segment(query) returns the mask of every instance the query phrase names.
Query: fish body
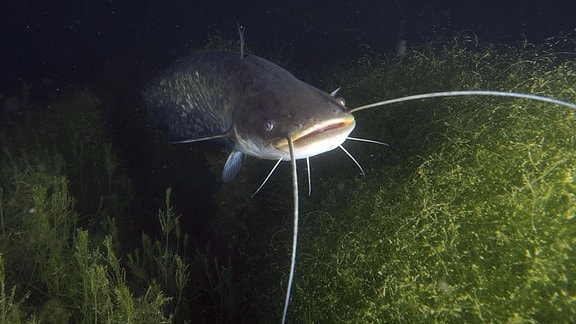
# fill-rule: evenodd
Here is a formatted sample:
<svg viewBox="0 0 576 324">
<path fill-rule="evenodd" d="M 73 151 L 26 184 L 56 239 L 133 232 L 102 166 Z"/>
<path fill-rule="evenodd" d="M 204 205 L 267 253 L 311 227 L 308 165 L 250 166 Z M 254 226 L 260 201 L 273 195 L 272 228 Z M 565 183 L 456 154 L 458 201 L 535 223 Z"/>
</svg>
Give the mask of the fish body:
<svg viewBox="0 0 576 324">
<path fill-rule="evenodd" d="M 291 138 L 294 143 L 294 159 L 302 159 L 326 152 L 339 146 L 354 128 L 355 122 L 342 100 L 297 79 L 293 74 L 273 63 L 254 55 L 242 56 L 238 53 L 217 51 L 197 53 L 179 60 L 149 83 L 143 92 L 152 121 L 159 127 L 167 130 L 171 141 L 178 143 L 193 142 L 218 138 L 227 138 L 232 146 L 232 152 L 224 168 L 223 181 L 231 181 L 236 174 L 245 155 L 272 160 L 291 160 L 287 139 Z"/>
</svg>

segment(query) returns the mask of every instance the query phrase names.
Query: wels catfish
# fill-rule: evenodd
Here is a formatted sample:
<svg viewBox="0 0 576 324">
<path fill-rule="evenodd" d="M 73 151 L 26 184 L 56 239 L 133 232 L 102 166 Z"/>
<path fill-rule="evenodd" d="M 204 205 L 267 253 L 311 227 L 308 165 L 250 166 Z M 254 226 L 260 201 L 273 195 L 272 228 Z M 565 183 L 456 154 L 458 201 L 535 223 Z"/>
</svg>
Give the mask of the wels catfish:
<svg viewBox="0 0 576 324">
<path fill-rule="evenodd" d="M 291 267 L 283 318 L 285 319 L 294 273 L 296 253 L 298 218 L 298 191 L 295 161 L 317 155 L 338 147 L 345 141 L 355 125 L 355 120 L 342 100 L 331 94 L 324 92 L 297 79 L 288 71 L 262 58 L 252 55 L 247 56 L 230 52 L 201 52 L 179 60 L 150 83 L 143 92 L 153 122 L 168 131 L 169 139 L 175 143 L 187 143 L 222 138 L 227 139 L 231 145 L 232 151 L 225 164 L 222 174 L 223 182 L 231 182 L 238 172 L 245 155 L 279 161 L 292 161 L 294 209 L 294 229 Z"/>
<path fill-rule="evenodd" d="M 261 188 L 281 161 L 290 161 L 293 183 L 293 238 L 290 271 L 282 318 L 282 324 L 286 319 L 296 260 L 298 229 L 298 190 L 296 160 L 308 158 L 340 147 L 361 169 L 360 164 L 340 145 L 348 139 L 384 144 L 380 142 L 349 137 L 355 126 L 354 112 L 399 102 L 437 97 L 478 95 L 512 97 L 543 101 L 576 109 L 576 104 L 545 97 L 527 94 L 493 91 L 458 91 L 430 93 L 383 101 L 351 109 L 346 107 L 344 101 L 336 96 L 337 91 L 327 93 L 299 80 L 286 70 L 271 62 L 254 55 L 244 55 L 242 50 L 238 53 L 218 51 L 197 53 L 179 60 L 149 83 L 143 92 L 153 123 L 167 130 L 171 141 L 175 143 L 186 143 L 217 139 L 227 139 L 232 150 L 223 168 L 222 177 L 224 182 L 233 181 L 246 155 L 262 159 L 276 160 L 277 162 L 257 191 Z"/>
</svg>

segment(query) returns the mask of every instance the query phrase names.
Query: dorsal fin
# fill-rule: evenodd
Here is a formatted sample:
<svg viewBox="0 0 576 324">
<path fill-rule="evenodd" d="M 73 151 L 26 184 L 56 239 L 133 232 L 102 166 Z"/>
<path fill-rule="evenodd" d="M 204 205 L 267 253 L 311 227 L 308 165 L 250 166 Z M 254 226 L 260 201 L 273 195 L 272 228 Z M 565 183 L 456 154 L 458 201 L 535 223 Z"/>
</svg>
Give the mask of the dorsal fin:
<svg viewBox="0 0 576 324">
<path fill-rule="evenodd" d="M 237 23 L 238 33 L 239 31 L 240 45 L 240 50 L 241 58 L 244 58 L 244 46 L 245 42 L 244 35 L 245 27 Z"/>
</svg>

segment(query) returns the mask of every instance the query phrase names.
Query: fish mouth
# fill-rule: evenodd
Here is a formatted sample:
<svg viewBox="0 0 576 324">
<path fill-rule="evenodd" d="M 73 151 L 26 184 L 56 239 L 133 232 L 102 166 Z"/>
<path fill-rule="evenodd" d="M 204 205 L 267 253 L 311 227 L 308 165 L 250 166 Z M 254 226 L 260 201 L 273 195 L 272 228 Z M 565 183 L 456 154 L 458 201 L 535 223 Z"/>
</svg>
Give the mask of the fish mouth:
<svg viewBox="0 0 576 324">
<path fill-rule="evenodd" d="M 342 144 L 355 127 L 355 120 L 351 113 L 337 118 L 332 118 L 328 120 L 313 123 L 308 127 L 304 127 L 294 132 L 290 136 L 294 145 L 294 151 L 296 159 L 314 156 L 331 150 Z M 279 150 L 285 152 L 289 152 L 289 145 L 287 139 L 280 139 L 273 145 Z"/>
</svg>

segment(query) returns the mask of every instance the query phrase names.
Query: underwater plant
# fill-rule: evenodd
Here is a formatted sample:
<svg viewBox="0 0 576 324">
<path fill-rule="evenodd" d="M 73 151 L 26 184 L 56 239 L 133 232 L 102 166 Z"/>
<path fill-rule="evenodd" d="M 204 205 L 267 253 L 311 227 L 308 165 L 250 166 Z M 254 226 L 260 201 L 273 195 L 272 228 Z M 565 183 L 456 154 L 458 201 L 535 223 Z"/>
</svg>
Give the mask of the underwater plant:
<svg viewBox="0 0 576 324">
<path fill-rule="evenodd" d="M 358 125 L 363 137 L 386 141 L 390 148 L 368 148 L 356 155 L 366 170 L 366 178 L 359 180 L 338 178 L 315 190 L 309 208 L 308 222 L 302 226 L 301 257 L 293 314 L 301 321 L 314 322 L 573 322 L 576 318 L 576 288 L 571 284 L 576 278 L 576 254 L 571 246 L 576 238 L 576 116 L 574 110 L 552 105 L 518 100 L 475 98 L 428 100 L 381 108 L 363 119 L 358 113 Z M 339 82 L 355 84 L 351 100 L 370 102 L 383 89 L 392 96 L 450 89 L 497 89 L 540 94 L 575 102 L 576 67 L 573 60 L 539 50 L 475 46 L 471 51 L 459 45 L 442 44 L 435 49 L 414 50 L 401 58 L 366 58 L 364 67 Z M 363 149 L 356 143 L 352 151 Z"/>
<path fill-rule="evenodd" d="M 80 91 L 70 95 L 57 104 L 42 111 L 27 110 L 29 117 L 2 130 L 0 137 L 2 148 L 0 176 L 0 307 L 0 322 L 47 322 L 52 323 L 83 322 L 164 323 L 169 321 L 165 310 L 171 299 L 163 293 L 158 283 L 140 287 L 136 295 L 118 254 L 118 235 L 115 217 L 122 218 L 128 202 L 131 193 L 127 179 L 117 173 L 117 162 L 107 139 L 100 116 L 99 101 L 88 92 Z"/>
<path fill-rule="evenodd" d="M 131 182 L 125 174 L 106 127 L 100 100 L 86 89 L 72 92 L 50 105 L 29 109 L 26 120 L 16 121 L 0 131 L 1 152 L 0 159 L 0 313 L 1 323 L 36 322 L 62 323 L 71 322 L 160 323 L 188 322 L 192 319 L 207 318 L 230 323 L 237 315 L 231 263 L 218 258 L 209 245 L 188 250 L 191 245 L 189 236 L 181 229 L 180 217 L 172 203 L 172 189 L 161 190 L 163 205 L 156 211 L 149 212 L 156 217 L 158 233 L 134 233 L 134 212 L 147 212 L 132 207 L 134 196 Z M 27 97 L 22 102 L 31 102 Z"/>
</svg>

